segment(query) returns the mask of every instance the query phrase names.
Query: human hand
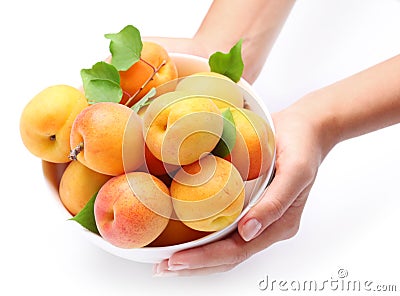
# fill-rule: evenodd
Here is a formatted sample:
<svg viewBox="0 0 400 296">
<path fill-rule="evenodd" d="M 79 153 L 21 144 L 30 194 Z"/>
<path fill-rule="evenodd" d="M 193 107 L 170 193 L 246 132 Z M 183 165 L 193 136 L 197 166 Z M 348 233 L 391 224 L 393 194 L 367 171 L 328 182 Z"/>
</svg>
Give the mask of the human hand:
<svg viewBox="0 0 400 296">
<path fill-rule="evenodd" d="M 273 119 L 276 131 L 277 156 L 276 161 L 276 171 L 275 178 L 263 194 L 259 201 L 238 223 L 238 230 L 225 239 L 202 246 L 178 252 L 167 259 L 154 266 L 154 274 L 166 276 L 179 275 L 188 276 L 222 272 L 230 270 L 250 257 L 277 242 L 293 237 L 298 231 L 301 216 L 308 196 L 317 174 L 318 168 L 324 157 L 330 149 L 325 148 L 330 146 L 324 142 L 325 137 L 321 136 L 320 125 L 315 123 L 296 105 L 273 115 Z"/>
<path fill-rule="evenodd" d="M 202 57 L 207 58 L 213 53 L 213 48 L 207 43 L 201 42 L 197 37 L 189 38 L 185 38 L 175 37 L 177 38 L 169 37 L 151 37 L 143 37 L 143 41 L 147 41 L 154 42 L 163 46 L 168 52 L 173 53 L 181 53 L 194 55 Z"/>
</svg>

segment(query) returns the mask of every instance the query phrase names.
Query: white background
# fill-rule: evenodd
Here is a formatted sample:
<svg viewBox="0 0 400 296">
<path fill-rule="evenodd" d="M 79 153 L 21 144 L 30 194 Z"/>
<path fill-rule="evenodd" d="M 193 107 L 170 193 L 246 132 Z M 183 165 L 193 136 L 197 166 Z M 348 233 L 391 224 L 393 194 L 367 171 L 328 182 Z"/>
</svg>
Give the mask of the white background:
<svg viewBox="0 0 400 296">
<path fill-rule="evenodd" d="M 189 37 L 196 31 L 211 1 L 151 1 L 40 1 L 2 1 L 0 9 L 1 67 L 1 162 L 0 243 L 1 295 L 159 295 L 265 295 L 272 291 L 260 291 L 257 284 L 268 275 L 271 280 L 328 280 L 337 278 L 337 271 L 341 268 L 347 269 L 351 280 L 368 280 L 384 284 L 396 284 L 400 291 L 399 268 L 400 180 L 400 125 L 341 143 L 335 147 L 323 164 L 307 203 L 298 235 L 291 240 L 279 243 L 254 256 L 229 273 L 192 278 L 153 278 L 151 265 L 127 261 L 106 253 L 92 245 L 70 227 L 43 179 L 40 161 L 27 152 L 19 137 L 19 117 L 25 104 L 37 93 L 49 85 L 60 83 L 80 85 L 80 68 L 88 67 L 108 55 L 108 41 L 102 36 L 106 33 L 116 32 L 129 23 L 139 28 L 143 35 L 178 36 Z M 345 77 L 383 60 L 400 53 L 400 0 L 298 0 L 255 86 L 271 111 L 278 111 L 308 92 Z M 316 295 L 347 295 L 343 292 L 332 292 L 327 288 Z M 279 295 L 291 295 L 288 291 Z"/>
</svg>

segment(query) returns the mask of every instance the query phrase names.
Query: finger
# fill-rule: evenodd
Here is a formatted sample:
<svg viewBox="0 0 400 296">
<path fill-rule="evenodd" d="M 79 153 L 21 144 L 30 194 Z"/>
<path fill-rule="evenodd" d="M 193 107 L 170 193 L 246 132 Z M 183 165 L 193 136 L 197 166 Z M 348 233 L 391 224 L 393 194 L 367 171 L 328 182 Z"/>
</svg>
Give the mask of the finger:
<svg viewBox="0 0 400 296">
<path fill-rule="evenodd" d="M 169 52 L 179 53 L 192 54 L 203 56 L 203 53 L 197 49 L 194 45 L 194 41 L 192 39 L 188 38 L 183 38 L 161 37 L 142 37 L 143 41 L 156 43 L 162 46 Z"/>
<path fill-rule="evenodd" d="M 204 268 L 210 271 L 212 267 L 216 267 L 215 271 L 224 269 L 219 267 L 225 265 L 227 269 L 229 266 L 233 266 L 245 260 L 248 256 L 245 252 L 246 250 L 244 246 L 245 242 L 241 238 L 237 232 L 225 239 L 202 246 L 178 252 L 172 255 L 168 260 L 164 260 L 154 267 L 153 272 L 157 274 L 169 271 L 179 271 L 189 269 L 191 270 Z"/>
<path fill-rule="evenodd" d="M 288 170 L 278 169 L 274 179 L 267 189 L 264 192 L 260 199 L 238 223 L 238 231 L 245 241 L 249 241 L 265 230 L 272 223 L 280 218 L 284 214 L 294 201 L 310 184 L 310 178 L 304 174 L 302 170 Z"/>
<path fill-rule="evenodd" d="M 161 275 L 165 272 L 168 271 L 168 259 L 165 259 L 158 263 L 153 265 L 153 275 L 158 276 L 156 275 Z"/>
<path fill-rule="evenodd" d="M 245 242 L 240 237 L 236 231 L 230 236 L 228 238 L 198 247 L 176 253 L 171 256 L 168 262 L 169 269 L 173 270 L 187 268 L 195 269 L 196 268 L 210 267 L 228 264 L 235 264 L 241 262 L 247 258 L 244 247 Z"/>
<path fill-rule="evenodd" d="M 193 269 L 185 269 L 172 271 L 167 268 L 166 269 L 164 263 L 163 265 L 159 265 L 156 267 L 156 271 L 154 272 L 154 276 L 170 277 L 175 276 L 194 276 L 209 275 L 209 274 L 225 272 L 230 270 L 237 266 L 237 264 L 229 265 L 230 264 L 209 267 L 205 267 Z"/>
<path fill-rule="evenodd" d="M 237 231 L 229 237 L 219 241 L 195 248 L 178 252 L 172 255 L 169 259 L 162 262 L 161 268 L 171 271 L 178 271 L 186 269 L 195 269 L 215 267 L 223 265 L 234 266 L 244 261 L 257 252 L 265 248 L 282 239 L 287 238 L 297 230 L 299 223 L 301 214 L 305 205 L 305 201 L 294 206 L 290 207 L 281 218 L 281 219 L 271 224 L 264 232 L 261 238 L 248 242 L 244 241 Z M 304 200 L 303 195 L 306 197 L 310 189 L 307 189 L 300 195 L 299 200 Z"/>
<path fill-rule="evenodd" d="M 184 276 L 203 275 L 224 272 L 232 269 L 250 256 L 246 252 L 245 242 L 241 238 L 237 232 L 226 239 L 195 248 L 178 252 L 174 254 L 170 258 L 159 263 L 154 266 L 153 270 L 154 276 Z"/>
<path fill-rule="evenodd" d="M 155 266 L 153 271 L 155 276 L 188 276 L 203 275 L 228 271 L 234 268 L 248 257 L 265 249 L 277 242 L 288 238 L 294 235 L 297 231 L 300 219 L 305 203 L 290 207 L 281 219 L 272 224 L 259 236 L 250 242 L 244 242 L 236 232 L 231 239 L 240 241 L 235 248 L 245 255 L 237 256 L 235 252 L 229 252 L 229 248 L 223 246 L 227 240 L 223 240 L 217 243 L 211 244 L 206 246 L 180 252 L 175 254 L 168 260 L 164 260 Z M 222 244 L 223 253 L 214 253 L 212 245 L 219 248 Z M 304 196 L 309 195 L 305 191 Z M 201 248 L 202 252 L 198 252 Z"/>
<path fill-rule="evenodd" d="M 300 194 L 299 199 L 294 202 L 280 219 L 274 222 L 254 239 L 246 243 L 248 253 L 253 254 L 257 253 L 269 247 L 278 241 L 282 241 L 290 238 L 294 236 L 298 231 L 300 223 L 301 216 L 303 212 L 305 205 L 306 200 L 309 193 L 310 187 Z"/>
</svg>

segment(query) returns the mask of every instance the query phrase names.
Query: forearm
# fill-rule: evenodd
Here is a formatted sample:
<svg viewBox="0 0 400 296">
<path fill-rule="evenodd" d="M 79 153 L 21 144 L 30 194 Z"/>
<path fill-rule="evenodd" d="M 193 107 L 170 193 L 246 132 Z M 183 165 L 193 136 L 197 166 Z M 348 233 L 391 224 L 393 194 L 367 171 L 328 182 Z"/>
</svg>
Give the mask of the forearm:
<svg viewBox="0 0 400 296">
<path fill-rule="evenodd" d="M 243 39 L 242 48 L 242 53 L 244 64 L 244 71 L 243 76 L 249 83 L 253 83 L 258 76 L 272 47 L 296 0 L 214 0 L 200 26 L 192 38 L 176 38 L 148 37 L 143 39 L 154 41 L 164 45 L 171 52 L 178 52 L 192 54 L 207 58 L 212 54 L 217 51 L 227 52 L 239 39 Z"/>
<path fill-rule="evenodd" d="M 390 59 L 343 80 L 314 92 L 295 103 L 293 107 L 312 119 L 328 147 L 332 146 L 341 141 L 389 126 L 400 122 L 400 55 Z"/>
<path fill-rule="evenodd" d="M 242 50 L 245 67 L 243 77 L 251 83 L 256 79 L 264 64 L 266 59 L 290 12 L 296 0 L 251 0 L 247 1 L 239 0 L 215 0 L 212 4 L 207 14 L 195 35 L 194 39 L 204 50 L 207 54 L 211 54 L 216 51 L 227 51 L 241 38 L 243 39 Z"/>
</svg>

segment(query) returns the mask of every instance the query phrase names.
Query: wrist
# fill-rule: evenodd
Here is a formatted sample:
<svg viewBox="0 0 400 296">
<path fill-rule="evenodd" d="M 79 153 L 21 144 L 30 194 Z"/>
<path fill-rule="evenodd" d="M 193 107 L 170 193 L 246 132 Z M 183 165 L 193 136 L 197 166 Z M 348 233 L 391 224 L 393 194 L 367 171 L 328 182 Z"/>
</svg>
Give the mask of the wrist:
<svg viewBox="0 0 400 296">
<path fill-rule="evenodd" d="M 302 119 L 308 122 L 316 138 L 317 144 L 321 150 L 321 162 L 325 157 L 335 145 L 342 141 L 342 135 L 339 123 L 339 117 L 334 107 L 330 105 L 332 94 L 328 91 L 324 89 L 318 90 L 308 94 L 303 97 L 293 105 L 293 110 L 301 115 Z"/>
</svg>

